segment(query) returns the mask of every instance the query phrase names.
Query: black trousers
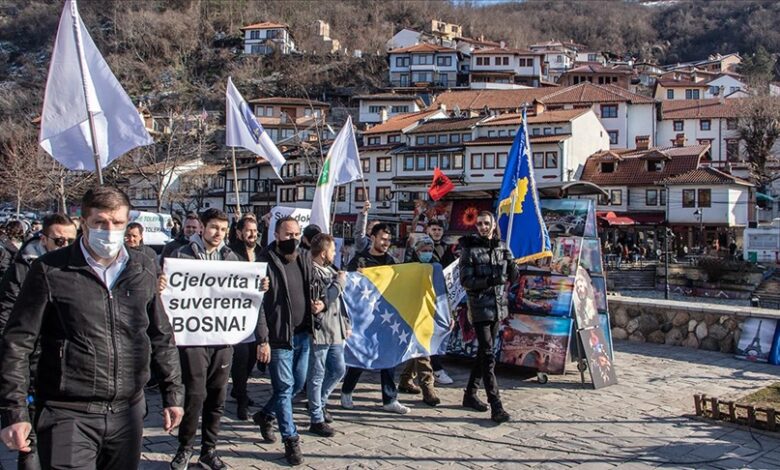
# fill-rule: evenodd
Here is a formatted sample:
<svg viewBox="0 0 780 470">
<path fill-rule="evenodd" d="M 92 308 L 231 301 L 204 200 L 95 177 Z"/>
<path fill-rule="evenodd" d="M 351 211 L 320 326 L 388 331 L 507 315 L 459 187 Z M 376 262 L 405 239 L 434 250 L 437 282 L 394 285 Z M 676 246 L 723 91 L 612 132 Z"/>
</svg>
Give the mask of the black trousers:
<svg viewBox="0 0 780 470">
<path fill-rule="evenodd" d="M 35 422 L 29 436 L 31 452 L 19 452 L 17 459 L 17 470 L 40 470 L 41 466 L 37 450 L 37 440 L 35 428 L 36 427 Z M 29 414 L 34 420 L 37 416 L 35 411 L 35 407 L 32 403 L 29 407 Z"/>
<path fill-rule="evenodd" d="M 233 359 L 232 363 L 231 374 L 233 385 L 231 395 L 240 402 L 247 399 L 247 383 L 250 375 L 257 362 L 257 342 L 251 342 L 249 343 L 242 343 L 238 344 L 233 347 Z"/>
<path fill-rule="evenodd" d="M 219 431 L 221 418 L 223 414 L 233 349 L 229 346 L 205 346 L 203 347 L 179 347 L 183 382 L 185 386 L 185 397 L 184 416 L 180 425 L 178 439 L 181 448 L 192 448 L 198 425 L 198 421 L 202 413 L 201 446 L 201 455 L 215 448 Z"/>
<path fill-rule="evenodd" d="M 143 429 L 143 420 L 145 412 L 145 400 L 141 399 L 137 403 L 122 411 L 97 414 L 45 406 L 39 411 L 37 419 L 38 451 L 41 467 L 45 469 L 77 469 L 136 470 L 140 464 Z"/>
<path fill-rule="evenodd" d="M 477 322 L 473 324 L 477 336 L 478 346 L 476 362 L 471 372 L 466 390 L 466 394 L 476 394 L 480 385 L 480 380 L 483 381 L 489 403 L 492 405 L 500 403 L 499 391 L 495 375 L 495 364 L 494 343 L 498 330 L 498 321 L 490 322 Z"/>
</svg>

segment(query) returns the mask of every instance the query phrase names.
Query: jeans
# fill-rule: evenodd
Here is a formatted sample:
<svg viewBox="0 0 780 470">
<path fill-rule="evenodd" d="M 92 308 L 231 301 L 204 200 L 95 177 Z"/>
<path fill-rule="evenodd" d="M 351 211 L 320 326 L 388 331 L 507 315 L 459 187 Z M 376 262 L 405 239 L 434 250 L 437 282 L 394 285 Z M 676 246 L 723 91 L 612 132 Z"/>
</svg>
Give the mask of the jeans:
<svg viewBox="0 0 780 470">
<path fill-rule="evenodd" d="M 293 421 L 292 400 L 294 385 L 294 349 L 272 348 L 270 362 L 267 367 L 271 379 L 273 394 L 262 411 L 268 415 L 275 416 L 278 421 L 279 429 L 283 439 L 297 436 L 297 430 Z"/>
<path fill-rule="evenodd" d="M 499 390 L 494 371 L 495 367 L 495 362 L 494 343 L 498 330 L 498 321 L 489 321 L 487 322 L 477 322 L 473 324 L 478 342 L 478 350 L 475 364 L 470 375 L 466 390 L 466 395 L 476 395 L 479 388 L 480 380 L 483 380 L 488 400 L 491 405 L 500 404 Z"/>
<path fill-rule="evenodd" d="M 394 368 L 380 370 L 382 393 L 382 399 L 384 406 L 397 400 L 397 390 L 394 378 Z M 348 367 L 341 390 L 343 394 L 352 394 L 364 369 L 352 367 Z"/>
<path fill-rule="evenodd" d="M 306 332 L 293 335 L 293 349 L 290 350 L 292 363 L 291 364 L 293 386 L 290 397 L 294 397 L 302 391 L 306 383 L 308 373 L 309 361 L 309 357 L 311 344 L 310 335 Z M 274 385 L 274 393 L 262 410 L 264 414 L 271 416 L 276 416 L 276 411 L 273 404 L 275 397 L 276 389 Z M 274 380 L 274 373 L 269 371 L 272 381 Z"/>
<path fill-rule="evenodd" d="M 328 398 L 344 375 L 346 367 L 344 360 L 344 345 L 339 343 L 334 345 L 312 345 L 309 366 L 309 376 L 307 382 L 307 393 L 309 410 L 311 418 L 311 423 L 324 423 L 324 411 Z"/>
</svg>

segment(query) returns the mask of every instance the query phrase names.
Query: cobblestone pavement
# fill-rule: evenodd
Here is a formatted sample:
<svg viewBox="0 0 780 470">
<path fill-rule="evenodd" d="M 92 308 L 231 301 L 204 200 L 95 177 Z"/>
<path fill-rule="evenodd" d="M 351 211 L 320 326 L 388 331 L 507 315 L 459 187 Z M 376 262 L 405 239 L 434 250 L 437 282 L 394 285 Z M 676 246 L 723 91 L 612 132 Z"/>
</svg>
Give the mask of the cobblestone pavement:
<svg viewBox="0 0 780 470">
<path fill-rule="evenodd" d="M 505 408 L 513 414 L 513 421 L 496 427 L 487 415 L 465 410 L 459 406 L 469 369 L 465 361 L 449 360 L 446 365 L 456 384 L 438 388 L 444 404 L 432 409 L 413 396 L 401 395 L 401 400 L 413 408 L 408 416 L 392 415 L 381 411 L 377 374 L 364 375 L 368 381 L 360 384 L 354 395 L 356 408 L 350 411 L 339 409 L 337 391 L 330 408 L 335 418 L 337 436 L 327 439 L 308 434 L 308 420 L 301 403 L 296 405 L 295 416 L 301 435 L 306 467 L 322 469 L 357 468 L 477 468 L 600 469 L 604 468 L 641 469 L 662 466 L 669 468 L 780 468 L 780 436 L 748 431 L 744 428 L 692 419 L 693 393 L 702 392 L 712 396 L 735 398 L 780 379 L 780 367 L 738 361 L 729 355 L 679 347 L 616 342 L 616 363 L 620 384 L 598 391 L 582 388 L 577 373 L 551 377 L 547 385 L 539 385 L 534 378 L 520 377 L 517 370 L 503 369 L 499 375 Z M 233 468 L 258 469 L 285 467 L 282 443 L 263 444 L 253 423 L 235 421 L 235 402 L 228 401 L 219 448 L 225 462 Z M 161 432 L 159 395 L 150 393 L 143 469 L 165 469 L 176 450 L 176 439 Z M 250 386 L 253 400 L 262 404 L 270 394 L 267 377 L 255 378 Z M 0 455 L 3 468 L 15 468 L 14 455 L 4 450 Z"/>
</svg>

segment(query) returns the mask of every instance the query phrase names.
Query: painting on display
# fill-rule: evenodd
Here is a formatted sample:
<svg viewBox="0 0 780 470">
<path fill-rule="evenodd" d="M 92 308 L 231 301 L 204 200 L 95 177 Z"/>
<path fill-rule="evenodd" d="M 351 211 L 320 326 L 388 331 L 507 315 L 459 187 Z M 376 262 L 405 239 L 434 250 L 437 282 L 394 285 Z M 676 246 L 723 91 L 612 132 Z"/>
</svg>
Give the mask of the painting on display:
<svg viewBox="0 0 780 470">
<path fill-rule="evenodd" d="M 580 265 L 588 271 L 592 275 L 599 275 L 603 274 L 603 266 L 600 245 L 600 240 L 596 238 L 583 238 L 580 257 Z"/>
<path fill-rule="evenodd" d="M 603 332 L 606 339 L 607 346 L 609 353 L 610 359 L 614 360 L 614 353 L 610 321 L 608 314 L 599 313 L 599 325 Z"/>
<path fill-rule="evenodd" d="M 566 317 L 570 316 L 573 285 L 574 278 L 569 276 L 551 275 L 523 275 L 509 288 L 508 299 L 510 313 L 517 313 L 562 316 Z"/>
<path fill-rule="evenodd" d="M 442 222 L 445 231 L 449 230 L 453 201 L 438 201 L 414 200 L 414 214 L 417 218 L 417 227 L 412 227 L 413 232 L 424 232 L 428 222 L 435 220 Z"/>
<path fill-rule="evenodd" d="M 477 345 L 476 333 L 468 318 L 468 311 L 466 303 L 461 303 L 453 313 L 456 321 L 455 327 L 450 335 L 448 344 L 447 353 L 458 356 L 469 357 L 476 357 Z"/>
<path fill-rule="evenodd" d="M 591 279 L 591 283 L 593 287 L 593 291 L 596 303 L 597 308 L 600 313 L 606 313 L 608 308 L 607 301 L 607 297 L 606 282 L 603 277 L 592 276 Z"/>
<path fill-rule="evenodd" d="M 474 232 L 476 221 L 478 214 L 482 211 L 488 211 L 493 212 L 493 201 L 490 199 L 480 199 L 476 200 L 458 200 L 452 201 L 451 211 L 448 231 L 467 232 Z"/>
<path fill-rule="evenodd" d="M 500 363 L 532 368 L 542 372 L 554 374 L 563 374 L 565 370 L 567 352 L 572 319 L 519 314 L 513 315 L 503 321 L 499 335 L 501 346 L 499 357 Z"/>
<path fill-rule="evenodd" d="M 594 293 L 594 289 L 590 277 L 584 268 L 579 267 L 574 281 L 573 300 L 574 314 L 577 324 L 577 329 L 585 329 L 599 326 L 599 311 Z"/>
<path fill-rule="evenodd" d="M 599 389 L 611 385 L 617 384 L 617 379 L 615 369 L 604 333 L 599 327 L 579 331 L 578 334 L 583 346 L 594 388 Z"/>
<path fill-rule="evenodd" d="M 757 318 L 747 318 L 742 327 L 742 331 L 736 349 L 736 357 L 756 362 L 768 362 L 777 325 L 777 319 Z"/>
<path fill-rule="evenodd" d="M 573 236 L 582 237 L 585 232 L 586 224 L 591 205 L 591 201 L 586 199 L 543 199 L 541 202 L 541 212 L 549 233 L 551 237 L 566 236 Z"/>
<path fill-rule="evenodd" d="M 584 237 L 597 237 L 597 228 L 596 213 L 594 204 L 590 201 L 584 232 Z"/>
</svg>

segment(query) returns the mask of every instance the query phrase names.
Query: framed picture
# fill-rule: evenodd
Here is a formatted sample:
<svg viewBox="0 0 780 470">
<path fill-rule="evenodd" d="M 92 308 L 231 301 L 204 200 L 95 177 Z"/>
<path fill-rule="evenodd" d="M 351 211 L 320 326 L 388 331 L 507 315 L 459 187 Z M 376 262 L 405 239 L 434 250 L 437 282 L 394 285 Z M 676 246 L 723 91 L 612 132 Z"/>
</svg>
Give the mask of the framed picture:
<svg viewBox="0 0 780 470">
<path fill-rule="evenodd" d="M 593 291 L 599 313 L 607 313 L 608 309 L 607 298 L 606 282 L 603 277 L 595 276 L 590 277 L 593 287 Z"/>
<path fill-rule="evenodd" d="M 499 363 L 533 368 L 539 371 L 554 374 L 562 374 L 565 370 L 567 353 L 572 323 L 571 319 L 520 314 L 511 316 L 502 322 L 499 337 L 500 344 Z"/>
<path fill-rule="evenodd" d="M 577 324 L 577 329 L 583 329 L 596 327 L 600 325 L 599 315 L 599 311 L 594 293 L 594 289 L 587 271 L 583 268 L 579 267 L 574 281 L 573 298 L 573 307 L 574 314 Z"/>
<path fill-rule="evenodd" d="M 550 258 L 550 269 L 551 273 L 567 276 L 575 275 L 581 255 L 582 241 L 584 239 L 577 237 L 559 237 L 553 240 L 552 247 L 553 256 Z"/>
<path fill-rule="evenodd" d="M 574 236 L 581 237 L 584 235 L 588 216 L 592 201 L 585 199 L 543 199 L 540 201 L 542 215 L 551 237 L 564 236 Z"/>
<path fill-rule="evenodd" d="M 578 332 L 579 337 L 583 346 L 594 388 L 599 389 L 611 385 L 617 384 L 617 379 L 614 366 L 604 333 L 599 327 L 582 330 Z"/>
<path fill-rule="evenodd" d="M 592 275 L 603 275 L 603 266 L 602 255 L 600 245 L 600 240 L 596 238 L 582 238 L 582 244 L 579 265 L 588 271 Z"/>
<path fill-rule="evenodd" d="M 768 362 L 769 357 L 773 341 L 777 327 L 777 320 L 764 318 L 747 318 L 743 324 L 741 334 L 736 349 L 736 357 L 756 362 Z"/>
<path fill-rule="evenodd" d="M 510 286 L 508 294 L 509 313 L 517 313 L 569 317 L 571 312 L 572 292 L 574 284 L 574 277 L 566 276 L 540 274 L 521 275 L 518 281 Z"/>
</svg>

